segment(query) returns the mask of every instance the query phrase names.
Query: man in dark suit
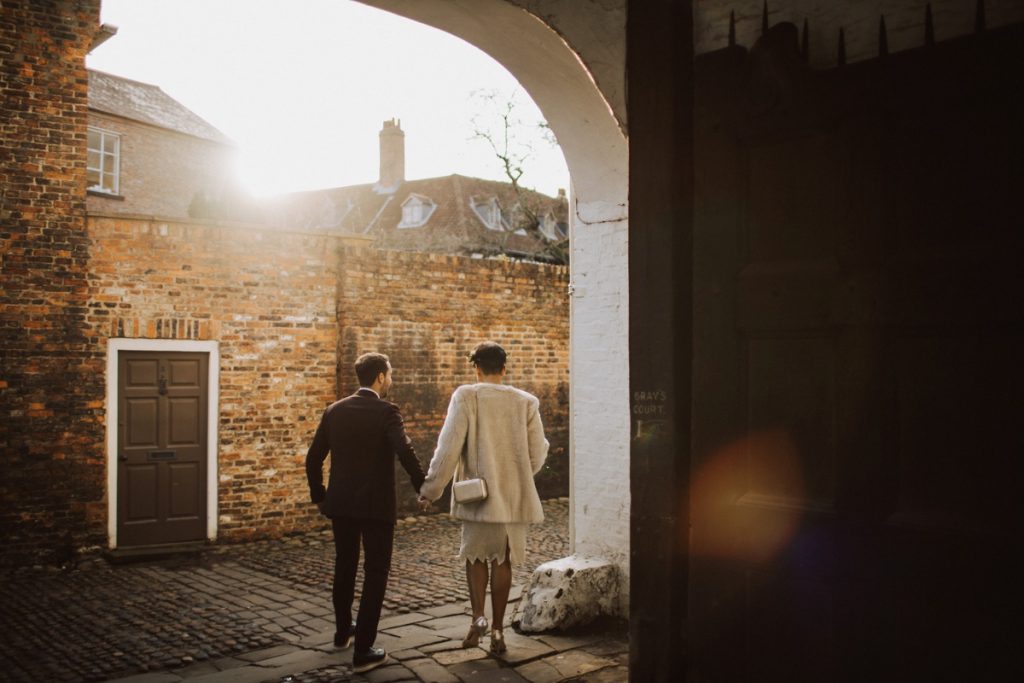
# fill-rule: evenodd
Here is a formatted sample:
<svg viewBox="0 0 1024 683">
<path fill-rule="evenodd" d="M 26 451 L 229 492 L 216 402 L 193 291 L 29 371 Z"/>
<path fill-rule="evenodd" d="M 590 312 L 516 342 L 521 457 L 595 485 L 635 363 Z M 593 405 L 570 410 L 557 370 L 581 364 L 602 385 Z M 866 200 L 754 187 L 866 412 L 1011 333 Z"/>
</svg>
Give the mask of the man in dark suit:
<svg viewBox="0 0 1024 683">
<path fill-rule="evenodd" d="M 367 671 L 387 662 L 385 649 L 373 647 L 390 569 L 396 513 L 395 478 L 395 454 L 409 475 L 413 489 L 418 491 L 424 480 L 424 473 L 405 430 L 398 407 L 384 399 L 392 385 L 392 368 L 386 355 L 368 352 L 357 359 L 354 367 L 361 386 L 356 393 L 329 406 L 322 417 L 306 457 L 306 471 L 312 500 L 332 522 L 336 551 L 333 600 L 336 617 L 335 645 L 343 648 L 351 645 L 354 637 L 353 667 L 355 672 Z M 364 550 L 364 580 L 357 620 L 352 620 L 352 604 L 361 542 Z M 323 463 L 329 451 L 331 455 L 330 479 L 326 491 L 323 485 Z"/>
</svg>

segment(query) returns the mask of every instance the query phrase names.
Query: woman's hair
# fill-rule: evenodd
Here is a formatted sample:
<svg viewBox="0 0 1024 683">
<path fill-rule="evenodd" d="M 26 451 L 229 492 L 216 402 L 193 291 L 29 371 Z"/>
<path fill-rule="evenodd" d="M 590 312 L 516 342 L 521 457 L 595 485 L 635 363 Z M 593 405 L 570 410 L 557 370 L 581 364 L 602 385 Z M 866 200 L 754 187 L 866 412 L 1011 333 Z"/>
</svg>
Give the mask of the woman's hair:
<svg viewBox="0 0 1024 683">
<path fill-rule="evenodd" d="M 491 341 L 486 341 L 477 345 L 470 356 L 469 361 L 482 371 L 486 375 L 493 375 L 500 374 L 505 367 L 507 355 L 504 349 L 496 343 Z"/>
</svg>

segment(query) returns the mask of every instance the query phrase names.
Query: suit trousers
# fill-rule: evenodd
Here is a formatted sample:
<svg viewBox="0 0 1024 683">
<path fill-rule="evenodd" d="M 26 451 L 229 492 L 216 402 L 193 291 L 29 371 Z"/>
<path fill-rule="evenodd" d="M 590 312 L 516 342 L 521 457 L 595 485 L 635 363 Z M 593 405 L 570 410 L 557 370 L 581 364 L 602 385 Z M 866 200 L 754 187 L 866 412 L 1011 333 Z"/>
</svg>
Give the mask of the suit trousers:
<svg viewBox="0 0 1024 683">
<path fill-rule="evenodd" d="M 391 564 L 394 532 L 394 523 L 386 520 L 347 518 L 332 518 L 332 527 L 336 549 L 335 570 L 332 595 L 336 619 L 336 633 L 342 640 L 349 635 L 352 618 L 352 605 L 361 544 L 364 556 L 364 579 L 356 622 L 354 646 L 356 651 L 364 652 L 374 645 Z"/>
</svg>

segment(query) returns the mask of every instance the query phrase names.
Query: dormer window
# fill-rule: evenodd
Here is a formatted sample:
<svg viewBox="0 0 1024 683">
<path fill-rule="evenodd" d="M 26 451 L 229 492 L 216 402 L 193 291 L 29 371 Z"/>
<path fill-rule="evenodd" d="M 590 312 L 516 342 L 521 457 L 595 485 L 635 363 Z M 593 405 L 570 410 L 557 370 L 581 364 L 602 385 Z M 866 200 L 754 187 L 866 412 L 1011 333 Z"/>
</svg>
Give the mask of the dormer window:
<svg viewBox="0 0 1024 683">
<path fill-rule="evenodd" d="M 87 141 L 87 188 L 92 191 L 115 195 L 119 193 L 119 170 L 120 136 L 114 133 L 97 128 L 89 127 Z"/>
<path fill-rule="evenodd" d="M 421 195 L 412 194 L 402 203 L 402 217 L 398 227 L 401 228 L 409 228 L 420 227 L 426 224 L 430 217 L 436 209 L 437 205 L 433 201 L 426 197 Z"/>
<path fill-rule="evenodd" d="M 474 211 L 488 229 L 499 231 L 504 229 L 502 213 L 500 206 L 496 198 L 492 198 L 487 201 L 479 203 L 471 199 L 471 205 Z"/>
<path fill-rule="evenodd" d="M 562 237 L 559 233 L 558 223 L 552 214 L 548 212 L 541 218 L 539 226 L 542 233 L 548 240 L 558 240 Z"/>
</svg>

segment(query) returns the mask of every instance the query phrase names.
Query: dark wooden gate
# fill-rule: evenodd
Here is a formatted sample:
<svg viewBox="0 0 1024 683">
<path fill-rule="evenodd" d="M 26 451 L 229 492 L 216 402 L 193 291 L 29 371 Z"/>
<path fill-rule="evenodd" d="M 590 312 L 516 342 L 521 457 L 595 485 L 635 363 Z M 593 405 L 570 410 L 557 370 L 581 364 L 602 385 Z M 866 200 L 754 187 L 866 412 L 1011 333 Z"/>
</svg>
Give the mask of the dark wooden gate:
<svg viewBox="0 0 1024 683">
<path fill-rule="evenodd" d="M 873 61 L 815 73 L 804 67 L 795 25 L 773 26 L 750 52 L 735 46 L 697 59 L 695 162 L 693 457 L 689 486 L 691 523 L 687 652 L 693 680 L 992 680 L 1017 665 L 1013 633 L 1020 634 L 1011 558 L 1024 520 L 1018 462 L 1024 453 L 1024 316 L 1021 212 L 1024 109 L 1021 104 L 1024 31 L 1014 27 L 888 56 Z"/>
<path fill-rule="evenodd" d="M 148 546 L 201 540 L 205 538 L 207 522 L 207 451 L 208 353 L 121 351 L 118 358 L 118 399 L 117 538 L 119 547 Z"/>
</svg>

